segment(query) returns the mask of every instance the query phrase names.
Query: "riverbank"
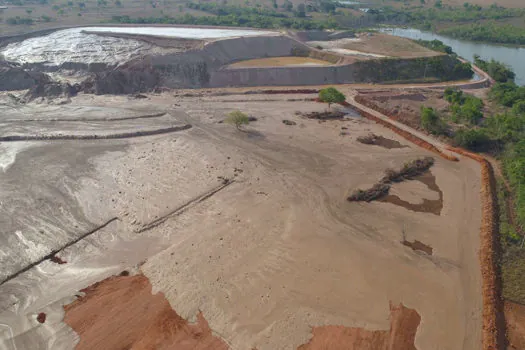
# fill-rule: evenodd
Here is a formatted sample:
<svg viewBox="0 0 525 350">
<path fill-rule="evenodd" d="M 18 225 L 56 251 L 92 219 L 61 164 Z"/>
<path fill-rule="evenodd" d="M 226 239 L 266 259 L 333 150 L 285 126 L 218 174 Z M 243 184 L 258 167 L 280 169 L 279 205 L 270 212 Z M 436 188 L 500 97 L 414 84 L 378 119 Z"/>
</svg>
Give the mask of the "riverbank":
<svg viewBox="0 0 525 350">
<path fill-rule="evenodd" d="M 501 45 L 477 43 L 468 41 L 455 39 L 430 32 L 412 28 L 397 28 L 384 28 L 380 31 L 393 35 L 407 38 L 415 40 L 439 40 L 450 47 L 460 56 L 472 62 L 474 55 L 479 55 L 482 59 L 487 60 L 493 59 L 501 62 L 509 66 L 515 72 L 516 76 L 515 82 L 519 85 L 525 85 L 525 67 L 522 63 L 525 56 L 525 47 L 510 47 Z"/>
</svg>

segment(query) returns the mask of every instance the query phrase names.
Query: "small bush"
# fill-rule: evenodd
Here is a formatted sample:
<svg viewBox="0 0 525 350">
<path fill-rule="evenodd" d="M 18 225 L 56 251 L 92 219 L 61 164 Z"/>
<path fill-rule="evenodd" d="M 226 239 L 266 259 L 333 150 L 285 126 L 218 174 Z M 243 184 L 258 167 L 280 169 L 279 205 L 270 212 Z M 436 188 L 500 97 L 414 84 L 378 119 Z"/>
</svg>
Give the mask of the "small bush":
<svg viewBox="0 0 525 350">
<path fill-rule="evenodd" d="M 421 126 L 428 132 L 432 134 L 439 135 L 443 134 L 446 130 L 446 126 L 440 118 L 437 113 L 433 108 L 429 107 L 421 106 Z"/>
<path fill-rule="evenodd" d="M 452 143 L 456 146 L 465 148 L 471 150 L 476 151 L 485 149 L 490 143 L 490 139 L 483 130 L 473 129 L 461 129 L 456 132 Z"/>
<path fill-rule="evenodd" d="M 226 123 L 234 125 L 238 129 L 240 129 L 242 125 L 246 125 L 250 123 L 250 118 L 244 113 L 240 111 L 236 110 L 229 113 L 229 114 L 225 121 Z"/>
</svg>

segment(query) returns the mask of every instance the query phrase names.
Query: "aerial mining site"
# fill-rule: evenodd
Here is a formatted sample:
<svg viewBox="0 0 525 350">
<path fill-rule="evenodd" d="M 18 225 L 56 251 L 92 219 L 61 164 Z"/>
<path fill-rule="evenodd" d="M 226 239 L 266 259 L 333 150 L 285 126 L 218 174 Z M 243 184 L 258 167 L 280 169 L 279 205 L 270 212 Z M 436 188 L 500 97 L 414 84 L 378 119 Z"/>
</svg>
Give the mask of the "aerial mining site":
<svg viewBox="0 0 525 350">
<path fill-rule="evenodd" d="M 71 26 L 2 36 L 0 44 L 0 349 L 201 349 L 316 350 L 503 349 L 507 343 L 497 255 L 493 167 L 485 157 L 449 143 L 419 123 L 424 106 L 444 113 L 451 108 L 446 95 L 452 90 L 483 98 L 494 81 L 486 72 L 459 57 L 383 32 L 314 31 L 171 25 Z M 523 340 L 519 320 L 513 323 L 513 345 Z M 509 303 L 506 312 L 518 319 L 525 313 Z"/>
</svg>

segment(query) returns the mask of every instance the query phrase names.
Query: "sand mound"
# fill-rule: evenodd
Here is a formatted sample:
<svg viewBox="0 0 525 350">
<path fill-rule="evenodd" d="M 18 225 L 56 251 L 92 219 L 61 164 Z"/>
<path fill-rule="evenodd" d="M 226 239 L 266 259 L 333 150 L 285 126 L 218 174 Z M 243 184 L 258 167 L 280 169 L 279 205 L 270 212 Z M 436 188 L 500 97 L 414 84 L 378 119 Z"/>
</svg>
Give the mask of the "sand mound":
<svg viewBox="0 0 525 350">
<path fill-rule="evenodd" d="M 407 308 L 401 304 L 398 306 L 390 306 L 390 330 L 386 331 L 381 330 L 371 331 L 361 328 L 352 328 L 341 326 L 331 326 L 315 327 L 313 330 L 313 339 L 308 343 L 299 347 L 298 350 L 318 350 L 322 349 L 339 350 L 405 350 L 416 349 L 414 343 L 415 337 L 421 318 L 416 310 Z"/>
<path fill-rule="evenodd" d="M 228 345 L 220 339 L 213 336 L 207 322 L 202 314 L 198 314 L 198 324 L 190 324 L 176 313 L 161 293 L 151 294 L 152 287 L 148 279 L 142 275 L 111 277 L 82 290 L 87 295 L 64 307 L 66 312 L 64 321 L 80 335 L 80 341 L 76 348 L 77 350 L 88 349 L 181 349 L 227 349 Z"/>
</svg>

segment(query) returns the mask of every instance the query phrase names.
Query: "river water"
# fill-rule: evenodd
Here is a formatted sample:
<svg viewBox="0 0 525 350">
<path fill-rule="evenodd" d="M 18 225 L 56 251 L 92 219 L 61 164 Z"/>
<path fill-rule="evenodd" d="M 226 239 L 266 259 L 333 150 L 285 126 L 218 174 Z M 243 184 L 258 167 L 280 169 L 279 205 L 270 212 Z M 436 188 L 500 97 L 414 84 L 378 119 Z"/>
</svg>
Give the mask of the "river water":
<svg viewBox="0 0 525 350">
<path fill-rule="evenodd" d="M 441 41 L 447 45 L 451 46 L 454 52 L 466 59 L 472 61 L 474 54 L 478 54 L 482 59 L 487 60 L 494 59 L 504 63 L 511 67 L 516 74 L 515 82 L 519 85 L 525 85 L 525 48 L 521 47 L 513 47 L 491 44 L 479 43 L 463 40 L 459 40 L 428 32 L 410 28 L 406 29 L 402 28 L 390 28 L 380 30 L 386 33 L 407 38 L 414 39 L 432 40 L 436 39 Z"/>
</svg>

